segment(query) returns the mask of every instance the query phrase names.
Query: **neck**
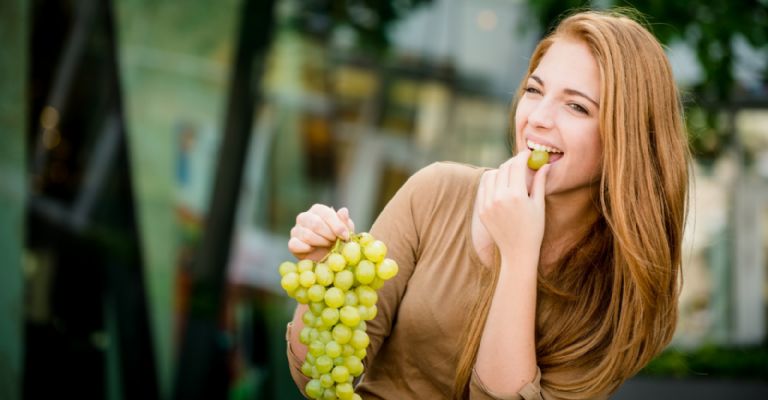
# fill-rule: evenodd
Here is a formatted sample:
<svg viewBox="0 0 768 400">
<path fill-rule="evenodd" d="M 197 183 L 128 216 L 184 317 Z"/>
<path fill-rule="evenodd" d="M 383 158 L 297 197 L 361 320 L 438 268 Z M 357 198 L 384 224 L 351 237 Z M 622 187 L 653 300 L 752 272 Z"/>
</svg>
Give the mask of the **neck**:
<svg viewBox="0 0 768 400">
<path fill-rule="evenodd" d="M 580 191 L 576 193 L 564 193 L 546 196 L 546 216 L 544 236 L 542 241 L 540 263 L 546 272 L 559 262 L 567 251 L 579 241 L 597 219 L 599 215 L 598 210 L 589 191 Z"/>
</svg>

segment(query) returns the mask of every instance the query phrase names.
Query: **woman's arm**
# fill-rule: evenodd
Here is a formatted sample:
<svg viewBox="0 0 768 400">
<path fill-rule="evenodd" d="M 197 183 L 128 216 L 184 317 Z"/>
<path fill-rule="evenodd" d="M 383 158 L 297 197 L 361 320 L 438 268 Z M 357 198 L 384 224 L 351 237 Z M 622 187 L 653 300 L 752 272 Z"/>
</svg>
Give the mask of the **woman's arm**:
<svg viewBox="0 0 768 400">
<path fill-rule="evenodd" d="M 533 380 L 537 372 L 534 335 L 535 330 L 536 291 L 538 255 L 529 253 L 514 257 L 502 254 L 499 279 L 492 300 L 478 352 L 475 369 L 480 379 L 489 390 L 500 395 L 518 393 L 522 388 Z"/>
<path fill-rule="evenodd" d="M 501 396 L 516 395 L 538 375 L 535 348 L 535 323 L 537 280 L 540 249 L 544 231 L 544 193 L 548 165 L 536 172 L 529 194 L 526 178 L 528 172 L 527 159 L 530 152 L 526 150 L 501 165 L 499 169 L 488 174 L 481 183 L 478 195 L 480 203 L 478 212 L 483 225 L 498 247 L 501 258 L 499 277 L 492 299 L 478 351 L 475 367 L 475 372 L 488 391 Z"/>
</svg>

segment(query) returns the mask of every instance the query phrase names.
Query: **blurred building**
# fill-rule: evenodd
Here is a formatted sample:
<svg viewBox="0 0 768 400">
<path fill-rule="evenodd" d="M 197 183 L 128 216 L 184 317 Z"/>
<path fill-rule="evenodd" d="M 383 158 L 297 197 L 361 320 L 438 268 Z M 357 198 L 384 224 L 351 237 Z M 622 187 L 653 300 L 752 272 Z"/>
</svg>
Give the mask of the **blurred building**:
<svg viewBox="0 0 768 400">
<path fill-rule="evenodd" d="M 227 261 L 215 267 L 225 280 L 219 289 L 214 274 L 197 269 L 218 196 L 216 185 L 231 154 L 222 151 L 230 131 L 239 53 L 249 0 L 200 0 L 190 3 L 93 0 L 46 2 L 21 0 L 0 11 L 0 32 L 15 40 L 3 50 L 0 66 L 11 73 L 2 77 L 2 111 L 0 153 L 0 264 L 17 266 L 0 274 L 0 307 L 12 310 L 0 333 L 0 398 L 32 397 L 56 389 L 60 394 L 115 399 L 132 396 L 170 398 L 186 385 L 183 359 L 193 316 L 221 303 L 210 323 L 225 386 L 220 394 L 236 398 L 300 398 L 287 374 L 283 333 L 294 304 L 280 291 L 277 264 L 292 257 L 285 246 L 297 214 L 316 203 L 348 207 L 359 231 L 366 231 L 385 204 L 411 174 L 434 161 L 449 160 L 494 167 L 510 156 L 508 120 L 511 102 L 541 29 L 531 24 L 526 2 L 506 0 L 436 0 L 413 9 L 390 27 L 391 46 L 384 52 L 368 52 L 355 30 L 339 23 L 326 36 L 310 34 L 297 21 L 306 16 L 303 1 L 276 0 L 273 16 L 252 15 L 272 22 L 268 51 L 247 67 L 261 74 L 249 84 L 259 88 L 248 130 L 250 137 L 242 166 Z M 718 106 L 716 129 L 733 140 L 714 141 L 695 163 L 685 255 L 681 318 L 673 346 L 692 350 L 706 344 L 764 346 L 766 340 L 768 244 L 768 89 L 758 74 L 765 69 L 768 49 L 754 49 L 740 42 L 738 77 L 744 100 Z M 684 89 L 700 79 L 690 48 L 679 42 L 669 47 L 673 66 Z M 704 109 L 690 106 L 687 120 L 693 133 L 710 129 Z M 309 19 L 320 25 L 328 23 L 321 14 Z M 358 18 L 373 18 L 362 10 Z M 77 386 L 90 381 L 88 391 Z"/>
</svg>

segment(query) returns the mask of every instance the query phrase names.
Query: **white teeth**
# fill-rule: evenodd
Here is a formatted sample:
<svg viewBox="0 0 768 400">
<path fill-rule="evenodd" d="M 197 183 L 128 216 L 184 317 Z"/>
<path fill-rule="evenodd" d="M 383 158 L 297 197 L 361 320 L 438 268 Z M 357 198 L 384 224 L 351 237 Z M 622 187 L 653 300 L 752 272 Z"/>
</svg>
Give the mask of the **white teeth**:
<svg viewBox="0 0 768 400">
<path fill-rule="evenodd" d="M 532 149 L 534 150 L 538 150 L 545 151 L 551 153 L 563 153 L 561 150 L 544 145 L 536 143 L 530 140 L 527 140 L 527 146 Z"/>
</svg>

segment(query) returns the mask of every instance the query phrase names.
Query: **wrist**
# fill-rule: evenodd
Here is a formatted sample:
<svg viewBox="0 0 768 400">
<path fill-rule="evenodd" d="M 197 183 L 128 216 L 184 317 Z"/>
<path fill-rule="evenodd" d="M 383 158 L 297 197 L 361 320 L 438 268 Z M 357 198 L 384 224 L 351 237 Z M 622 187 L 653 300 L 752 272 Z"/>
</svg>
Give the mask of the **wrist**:
<svg viewBox="0 0 768 400">
<path fill-rule="evenodd" d="M 535 277 L 538 273 L 539 255 L 539 251 L 510 251 L 499 249 L 500 251 L 501 271 L 514 271 L 514 275 L 517 276 L 526 275 Z"/>
</svg>

